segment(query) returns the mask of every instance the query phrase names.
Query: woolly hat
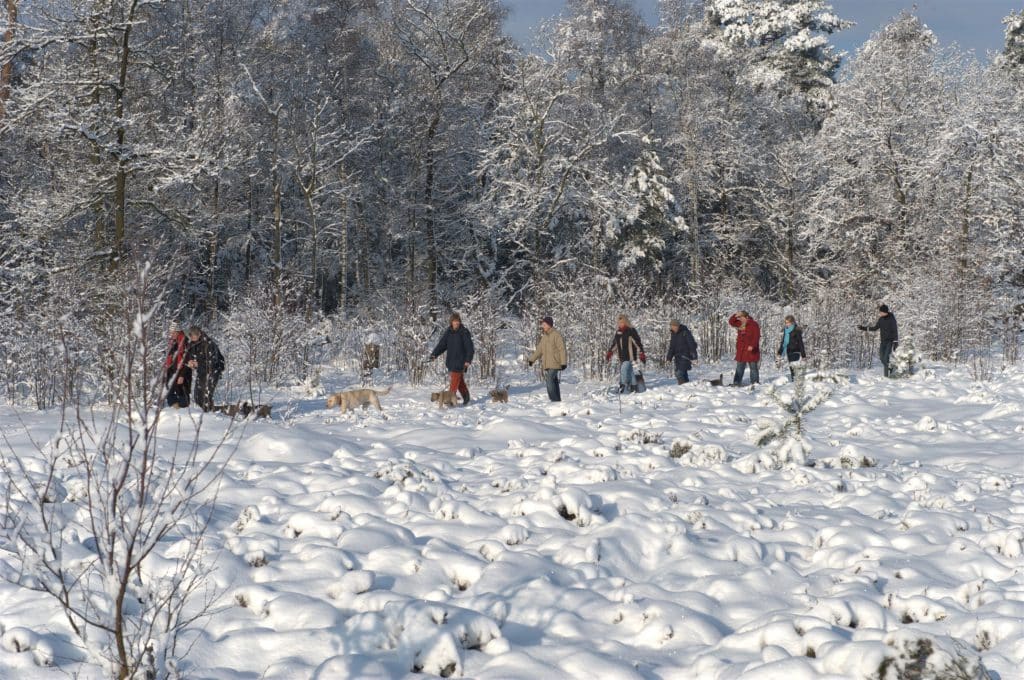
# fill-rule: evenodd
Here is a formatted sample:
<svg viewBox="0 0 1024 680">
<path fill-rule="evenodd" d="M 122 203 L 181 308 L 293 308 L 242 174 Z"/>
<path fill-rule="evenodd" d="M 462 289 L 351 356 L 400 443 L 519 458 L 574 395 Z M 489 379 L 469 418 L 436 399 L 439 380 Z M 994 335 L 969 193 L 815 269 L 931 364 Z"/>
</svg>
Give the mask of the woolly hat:
<svg viewBox="0 0 1024 680">
<path fill-rule="evenodd" d="M 553 327 L 554 325 L 553 318 L 550 316 L 544 316 L 541 320 L 541 322 L 548 325 L 549 326 Z"/>
<path fill-rule="evenodd" d="M 669 321 L 669 325 L 671 326 L 680 327 L 682 326 L 681 322 L 678 319 L 674 318 Z"/>
<path fill-rule="evenodd" d="M 881 304 L 879 308 L 879 311 L 887 314 L 890 313 L 889 307 L 885 304 Z"/>
</svg>

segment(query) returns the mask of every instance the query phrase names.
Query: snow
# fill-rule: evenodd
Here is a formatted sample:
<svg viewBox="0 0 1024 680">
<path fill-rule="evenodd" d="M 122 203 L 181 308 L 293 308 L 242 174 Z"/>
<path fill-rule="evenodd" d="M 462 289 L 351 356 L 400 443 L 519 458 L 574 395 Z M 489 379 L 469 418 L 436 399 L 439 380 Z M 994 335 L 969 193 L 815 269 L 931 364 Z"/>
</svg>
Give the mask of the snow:
<svg viewBox="0 0 1024 680">
<path fill-rule="evenodd" d="M 800 436 L 779 434 L 789 387 L 780 373 L 774 390 L 713 388 L 704 379 L 682 386 L 650 369 L 647 393 L 617 399 L 601 386 L 564 377 L 562 405 L 550 406 L 542 386 L 526 375 L 509 376 L 511 402 L 440 411 L 428 402 L 429 389 L 397 384 L 377 411 L 344 414 L 325 409 L 320 395 L 279 392 L 288 419 L 251 421 L 231 431 L 227 417 L 205 417 L 199 434 L 203 447 L 212 448 L 225 436 L 223 485 L 208 542 L 208 582 L 217 598 L 209 616 L 187 632 L 179 648 L 191 650 L 179 666 L 188 678 L 395 678 L 411 674 L 490 678 L 864 678 L 957 668 L 966 677 L 1018 678 L 1024 662 L 1024 370 L 1009 368 L 987 383 L 974 383 L 968 370 L 931 365 L 911 378 L 889 381 L 873 372 L 843 376 L 808 390 L 817 407 L 805 414 Z M 73 641 L 53 600 L 0 581 L 0 677 L 102 676 Z M 57 413 L 0 409 L 3 434 L 28 470 L 42 469 L 30 438 L 43 443 L 57 430 Z M 164 412 L 160 425 L 167 451 L 197 414 Z M 183 552 L 170 537 L 149 567 L 165 569 Z M 67 504 L 82 503 L 75 478 L 56 484 Z M 0 573 L 15 578 L 18 563 L 0 541 Z M 87 537 L 68 537 L 68 553 L 87 554 Z M 346 387 L 343 376 L 326 375 L 326 391 Z M 701 367 L 706 379 L 728 368 Z M 758 445 L 762 429 L 778 434 Z"/>
</svg>

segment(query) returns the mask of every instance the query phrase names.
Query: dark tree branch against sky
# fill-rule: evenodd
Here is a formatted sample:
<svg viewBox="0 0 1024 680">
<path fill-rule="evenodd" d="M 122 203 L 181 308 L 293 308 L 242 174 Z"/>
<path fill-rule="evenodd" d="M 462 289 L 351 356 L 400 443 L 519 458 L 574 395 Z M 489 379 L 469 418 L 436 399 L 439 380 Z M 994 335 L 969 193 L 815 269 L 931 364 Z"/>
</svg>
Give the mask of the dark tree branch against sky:
<svg viewBox="0 0 1024 680">
<path fill-rule="evenodd" d="M 842 18 L 854 21 L 856 25 L 836 35 L 833 40 L 837 48 L 852 54 L 870 35 L 904 10 L 912 10 L 916 4 L 916 14 L 932 29 L 943 44 L 957 43 L 963 48 L 974 51 L 980 59 L 985 59 L 989 52 L 1000 51 L 1003 46 L 1003 27 L 1001 20 L 1011 12 L 1024 9 L 1024 0 L 899 0 L 833 0 L 832 7 Z M 564 0 L 503 0 L 509 11 L 505 29 L 521 44 L 529 43 L 537 27 L 543 20 L 556 15 L 564 8 Z M 656 21 L 658 0 L 634 0 L 642 15 L 651 22 Z"/>
</svg>

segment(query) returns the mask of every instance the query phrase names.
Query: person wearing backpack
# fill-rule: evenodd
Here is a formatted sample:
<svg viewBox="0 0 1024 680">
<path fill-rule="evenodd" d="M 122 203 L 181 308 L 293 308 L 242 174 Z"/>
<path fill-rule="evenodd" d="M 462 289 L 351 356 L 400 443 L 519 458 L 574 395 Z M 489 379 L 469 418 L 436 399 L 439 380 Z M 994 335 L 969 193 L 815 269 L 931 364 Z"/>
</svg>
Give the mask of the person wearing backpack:
<svg viewBox="0 0 1024 680">
<path fill-rule="evenodd" d="M 194 401 L 206 412 L 213 410 L 214 406 L 213 394 L 225 368 L 225 360 L 215 341 L 204 333 L 200 327 L 192 326 L 189 330 L 188 364 L 194 371 Z"/>
<path fill-rule="evenodd" d="M 532 366 L 537 360 L 541 360 L 541 366 L 544 373 L 547 391 L 550 401 L 555 402 L 561 401 L 559 373 L 567 367 L 567 354 L 563 337 L 554 327 L 552 316 L 545 316 L 541 321 L 541 334 L 535 350 L 528 360 L 528 364 Z"/>
<path fill-rule="evenodd" d="M 803 329 L 797 325 L 794 315 L 787 315 L 784 319 L 784 326 L 777 356 L 788 361 L 790 373 L 790 382 L 795 381 L 795 371 L 792 364 L 803 360 L 806 356 L 803 338 Z"/>
<path fill-rule="evenodd" d="M 666 360 L 674 363 L 674 373 L 679 385 L 689 382 L 688 372 L 692 367 L 693 362 L 697 361 L 697 343 L 691 331 L 677 319 L 671 319 L 670 324 L 670 338 Z"/>
</svg>

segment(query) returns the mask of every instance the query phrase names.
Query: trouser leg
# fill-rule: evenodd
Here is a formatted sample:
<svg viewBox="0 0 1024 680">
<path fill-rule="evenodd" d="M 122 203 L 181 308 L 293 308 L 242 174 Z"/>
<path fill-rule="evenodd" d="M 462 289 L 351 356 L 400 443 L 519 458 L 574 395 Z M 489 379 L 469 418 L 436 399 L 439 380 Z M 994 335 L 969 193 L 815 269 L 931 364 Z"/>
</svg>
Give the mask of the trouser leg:
<svg viewBox="0 0 1024 680">
<path fill-rule="evenodd" d="M 631 391 L 635 388 L 636 380 L 632 365 L 630 361 L 623 361 L 620 366 L 620 390 L 627 390 Z"/>
<path fill-rule="evenodd" d="M 470 399 L 470 394 L 464 376 L 463 372 L 452 371 L 450 374 L 450 391 L 459 393 L 463 399 L 463 403 L 468 403 Z"/>
<path fill-rule="evenodd" d="M 751 384 L 759 384 L 759 361 L 749 362 L 751 379 Z"/>
<path fill-rule="evenodd" d="M 550 401 L 555 402 L 560 402 L 560 382 L 559 371 L 556 369 L 545 369 L 545 379 L 547 391 Z"/>
<path fill-rule="evenodd" d="M 747 366 L 746 362 L 737 362 L 735 371 L 734 376 L 733 384 L 738 385 L 742 384 L 743 376 L 745 372 Z"/>
<path fill-rule="evenodd" d="M 879 357 L 881 361 L 883 369 L 883 375 L 887 377 L 891 375 L 890 364 L 891 356 L 893 348 L 893 343 L 890 341 L 881 343 L 879 351 Z"/>
</svg>

